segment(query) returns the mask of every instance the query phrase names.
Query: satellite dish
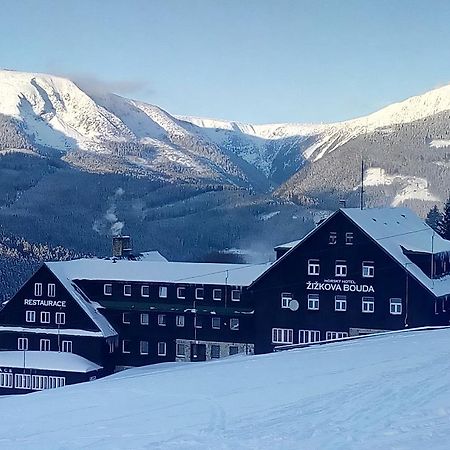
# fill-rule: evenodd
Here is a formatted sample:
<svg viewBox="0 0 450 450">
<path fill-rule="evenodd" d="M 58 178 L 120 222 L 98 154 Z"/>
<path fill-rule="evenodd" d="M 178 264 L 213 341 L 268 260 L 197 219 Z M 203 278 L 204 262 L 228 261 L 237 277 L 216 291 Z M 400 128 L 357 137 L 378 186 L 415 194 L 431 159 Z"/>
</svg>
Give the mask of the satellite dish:
<svg viewBox="0 0 450 450">
<path fill-rule="evenodd" d="M 294 299 L 289 302 L 289 309 L 292 311 L 297 311 L 299 308 L 299 302 L 296 300 Z"/>
</svg>

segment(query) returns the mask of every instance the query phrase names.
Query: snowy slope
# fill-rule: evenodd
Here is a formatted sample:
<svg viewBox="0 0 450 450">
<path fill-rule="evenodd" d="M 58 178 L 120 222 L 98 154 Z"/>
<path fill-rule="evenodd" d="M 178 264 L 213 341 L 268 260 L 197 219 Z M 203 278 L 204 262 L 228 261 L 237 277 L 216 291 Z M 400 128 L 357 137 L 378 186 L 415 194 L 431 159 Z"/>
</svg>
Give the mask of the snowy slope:
<svg viewBox="0 0 450 450">
<path fill-rule="evenodd" d="M 373 450 L 398 449 L 447 449 L 450 430 L 450 362 L 448 345 L 450 329 L 428 331 L 396 333 L 274 354 L 249 357 L 241 356 L 205 363 L 172 363 L 131 370 L 94 382 L 18 397 L 2 397 L 0 401 L 3 412 L 0 444 L 2 449 L 69 449 L 84 448 L 107 449 L 296 449 L 347 450 L 364 448 Z"/>
</svg>

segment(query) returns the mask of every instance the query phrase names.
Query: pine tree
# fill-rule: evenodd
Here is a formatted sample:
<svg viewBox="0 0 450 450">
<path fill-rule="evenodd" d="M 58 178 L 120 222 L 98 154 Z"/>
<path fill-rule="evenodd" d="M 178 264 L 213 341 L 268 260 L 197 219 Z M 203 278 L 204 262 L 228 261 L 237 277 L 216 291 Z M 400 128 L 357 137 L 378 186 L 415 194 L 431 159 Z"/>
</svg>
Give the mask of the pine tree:
<svg viewBox="0 0 450 450">
<path fill-rule="evenodd" d="M 443 215 L 442 214 L 438 208 L 437 205 L 434 205 L 427 214 L 425 222 L 430 226 L 433 230 L 438 231 L 439 224 L 442 219 Z"/>
<path fill-rule="evenodd" d="M 444 207 L 441 220 L 440 220 L 438 225 L 437 232 L 445 239 L 450 240 L 450 196 L 449 198 L 445 204 Z"/>
</svg>

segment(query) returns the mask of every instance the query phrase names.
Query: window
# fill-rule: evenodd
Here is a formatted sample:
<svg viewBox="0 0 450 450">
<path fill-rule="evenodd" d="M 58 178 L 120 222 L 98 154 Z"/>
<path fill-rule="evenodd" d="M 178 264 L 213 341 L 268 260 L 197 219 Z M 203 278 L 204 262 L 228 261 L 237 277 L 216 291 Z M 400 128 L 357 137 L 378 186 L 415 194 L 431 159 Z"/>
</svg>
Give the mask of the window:
<svg viewBox="0 0 450 450">
<path fill-rule="evenodd" d="M 362 312 L 365 313 L 373 313 L 374 311 L 374 298 L 372 297 L 362 297 Z"/>
<path fill-rule="evenodd" d="M 196 288 L 195 291 L 195 298 L 199 300 L 205 299 L 204 298 L 204 288 Z"/>
<path fill-rule="evenodd" d="M 239 319 L 237 318 L 231 318 L 230 321 L 230 329 L 233 330 L 239 330 Z"/>
<path fill-rule="evenodd" d="M 337 233 L 335 232 L 330 232 L 329 237 L 329 244 L 331 245 L 335 245 L 337 242 Z"/>
<path fill-rule="evenodd" d="M 308 275 L 319 275 L 320 271 L 320 265 L 319 260 L 315 260 L 311 259 L 312 260 L 308 260 Z"/>
<path fill-rule="evenodd" d="M 166 342 L 158 342 L 158 356 L 166 356 Z"/>
<path fill-rule="evenodd" d="M 316 330 L 299 330 L 299 343 L 302 344 L 310 343 L 315 342 L 319 342 L 320 340 L 320 331 Z"/>
<path fill-rule="evenodd" d="M 0 373 L 0 387 L 5 388 L 12 388 L 13 386 L 13 374 L 11 373 Z"/>
<path fill-rule="evenodd" d="M 50 351 L 50 340 L 48 339 L 40 339 L 40 351 Z"/>
<path fill-rule="evenodd" d="M 20 389 L 31 389 L 31 375 L 21 374 L 15 374 L 14 380 L 15 384 L 15 388 Z"/>
<path fill-rule="evenodd" d="M 202 321 L 201 317 L 197 316 L 195 316 L 194 319 L 194 327 L 197 328 L 202 328 Z"/>
<path fill-rule="evenodd" d="M 348 337 L 348 333 L 347 332 L 343 332 L 327 331 L 326 334 L 326 340 L 335 340 L 344 338 Z"/>
<path fill-rule="evenodd" d="M 55 297 L 56 291 L 56 287 L 54 283 L 49 283 L 47 288 L 48 293 L 48 297 Z"/>
<path fill-rule="evenodd" d="M 395 315 L 401 315 L 402 313 L 402 300 L 399 298 L 390 298 L 390 314 Z"/>
<path fill-rule="evenodd" d="M 65 313 L 63 312 L 56 312 L 55 317 L 55 321 L 57 325 L 61 325 L 65 324 Z"/>
<path fill-rule="evenodd" d="M 47 389 L 48 383 L 48 376 L 38 375 L 33 375 L 32 378 L 32 389 L 35 390 L 40 390 Z"/>
<path fill-rule="evenodd" d="M 184 287 L 178 287 L 177 290 L 177 298 L 180 299 L 185 299 L 186 297 L 186 288 Z"/>
<path fill-rule="evenodd" d="M 127 284 L 128 285 L 124 285 L 123 290 L 124 297 L 125 296 L 131 296 L 132 292 L 131 291 L 131 285 Z"/>
<path fill-rule="evenodd" d="M 213 300 L 218 300 L 218 301 L 222 300 L 222 290 L 220 289 L 213 289 Z"/>
<path fill-rule="evenodd" d="M 345 241 L 346 245 L 353 245 L 353 233 L 351 232 L 347 232 L 345 236 Z"/>
<path fill-rule="evenodd" d="M 42 311 L 40 315 L 40 319 L 41 323 L 50 323 L 50 312 Z"/>
<path fill-rule="evenodd" d="M 211 347 L 211 359 L 221 358 L 220 357 L 220 345 L 214 344 L 212 344 Z"/>
<path fill-rule="evenodd" d="M 185 357 L 185 344 L 183 343 L 177 343 L 176 346 L 176 356 L 183 357 Z"/>
<path fill-rule="evenodd" d="M 35 283 L 34 286 L 34 295 L 37 296 L 42 296 L 42 283 Z"/>
<path fill-rule="evenodd" d="M 111 296 L 112 294 L 112 284 L 108 283 L 106 284 L 104 284 L 104 295 L 107 296 Z"/>
<path fill-rule="evenodd" d="M 319 310 L 319 295 L 317 294 L 308 294 L 308 310 Z"/>
<path fill-rule="evenodd" d="M 335 276 L 338 277 L 346 277 L 347 275 L 347 268 L 346 261 L 336 261 L 335 270 Z"/>
<path fill-rule="evenodd" d="M 338 295 L 336 295 L 335 298 L 335 311 L 346 311 L 347 309 L 347 303 L 346 296 Z"/>
<path fill-rule="evenodd" d="M 231 356 L 237 354 L 238 354 L 239 350 L 237 346 L 230 346 L 229 349 L 229 356 Z"/>
<path fill-rule="evenodd" d="M 141 297 L 149 297 L 150 291 L 149 286 L 147 285 L 142 285 L 141 288 Z"/>
<path fill-rule="evenodd" d="M 281 308 L 284 309 L 289 309 L 289 305 L 291 300 L 292 300 L 292 294 L 290 293 L 282 293 L 281 296 Z"/>
<path fill-rule="evenodd" d="M 166 321 L 166 315 L 164 314 L 159 314 L 158 317 L 158 325 L 161 326 L 166 326 L 167 322 Z"/>
<path fill-rule="evenodd" d="M 212 328 L 215 329 L 220 329 L 221 327 L 221 321 L 220 317 L 212 317 Z"/>
<path fill-rule="evenodd" d="M 62 342 L 62 352 L 65 352 L 72 353 L 72 350 L 73 346 L 72 341 L 64 340 Z"/>
<path fill-rule="evenodd" d="M 65 377 L 49 376 L 48 379 L 48 388 L 51 389 L 62 387 L 66 386 L 65 385 Z"/>
<path fill-rule="evenodd" d="M 123 312 L 122 316 L 122 320 L 123 324 L 130 324 L 131 322 L 131 316 L 129 312 Z"/>
<path fill-rule="evenodd" d="M 127 354 L 131 353 L 130 348 L 130 341 L 128 340 L 123 340 L 122 343 L 122 352 L 123 354 Z"/>
<path fill-rule="evenodd" d="M 140 316 L 140 321 L 141 325 L 149 325 L 149 314 L 147 313 L 141 313 Z"/>
<path fill-rule="evenodd" d="M 140 354 L 143 355 L 148 355 L 149 351 L 149 345 L 148 341 L 140 341 Z"/>
<path fill-rule="evenodd" d="M 241 295 L 241 291 L 239 290 L 232 290 L 231 295 L 231 300 L 234 301 L 240 301 Z"/>
<path fill-rule="evenodd" d="M 159 297 L 162 298 L 167 298 L 167 291 L 168 293 L 167 288 L 166 286 L 160 286 L 159 289 Z"/>
<path fill-rule="evenodd" d="M 182 315 L 177 315 L 176 318 L 176 326 L 179 327 L 184 327 L 185 325 L 185 317 Z"/>
<path fill-rule="evenodd" d="M 23 351 L 24 351 L 28 350 L 28 338 L 18 338 L 18 350 Z"/>
<path fill-rule="evenodd" d="M 34 311 L 26 311 L 26 322 L 35 322 L 36 318 L 36 312 Z"/>
<path fill-rule="evenodd" d="M 109 351 L 109 353 L 114 353 L 115 347 L 114 341 L 112 339 L 108 341 Z"/>
<path fill-rule="evenodd" d="M 366 278 L 373 278 L 374 276 L 374 263 L 372 262 L 363 262 L 362 265 L 362 276 Z"/>
<path fill-rule="evenodd" d="M 272 342 L 274 343 L 291 344 L 293 343 L 293 329 L 272 328 Z"/>
</svg>

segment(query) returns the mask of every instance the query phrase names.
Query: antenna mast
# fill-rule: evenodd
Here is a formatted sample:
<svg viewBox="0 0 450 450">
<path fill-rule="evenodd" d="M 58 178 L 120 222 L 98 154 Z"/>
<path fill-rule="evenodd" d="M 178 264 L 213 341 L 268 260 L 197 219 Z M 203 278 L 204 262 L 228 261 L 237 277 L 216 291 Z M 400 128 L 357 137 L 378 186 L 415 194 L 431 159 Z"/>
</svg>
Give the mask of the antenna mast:
<svg viewBox="0 0 450 450">
<path fill-rule="evenodd" d="M 364 208 L 364 161 L 362 157 L 361 159 L 361 181 L 360 200 L 360 209 L 363 210 Z"/>
</svg>

